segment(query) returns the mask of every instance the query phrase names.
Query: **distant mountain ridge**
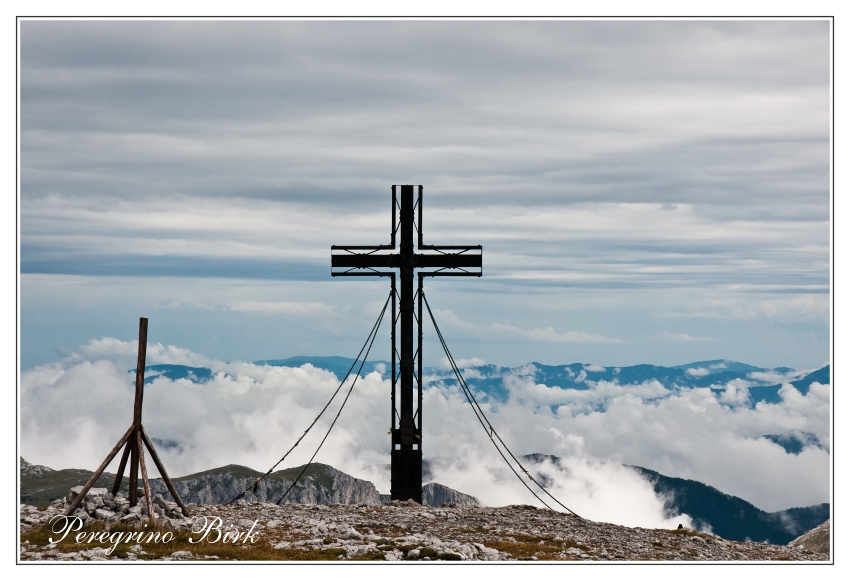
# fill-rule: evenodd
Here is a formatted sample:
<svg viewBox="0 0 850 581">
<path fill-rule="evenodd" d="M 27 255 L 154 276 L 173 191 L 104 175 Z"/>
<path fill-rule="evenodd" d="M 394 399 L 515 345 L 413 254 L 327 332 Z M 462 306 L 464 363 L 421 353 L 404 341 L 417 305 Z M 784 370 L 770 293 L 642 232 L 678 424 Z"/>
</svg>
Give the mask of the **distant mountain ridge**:
<svg viewBox="0 0 850 581">
<path fill-rule="evenodd" d="M 469 367 L 465 378 L 468 384 L 486 397 L 498 402 L 506 402 L 510 394 L 503 381 L 506 376 L 532 379 L 535 383 L 564 389 L 587 390 L 600 381 L 615 382 L 624 386 L 641 384 L 648 381 L 657 381 L 667 389 L 709 388 L 716 393 L 721 393 L 729 382 L 742 379 L 749 384 L 750 405 L 754 407 L 758 402 L 778 403 L 782 400 L 779 392 L 783 384 L 771 382 L 769 378 L 793 373 L 792 369 L 785 367 L 768 369 L 728 360 L 710 360 L 669 367 L 642 364 L 622 367 L 604 367 L 580 363 L 565 365 L 547 365 L 535 362 L 511 368 L 494 365 Z M 256 360 L 253 364 L 279 367 L 300 367 L 306 364 L 332 372 L 341 380 L 356 360 L 338 356 L 299 356 L 283 359 Z M 174 380 L 187 379 L 197 383 L 205 383 L 214 377 L 212 371 L 207 368 L 167 364 L 146 366 L 146 383 L 151 383 L 161 376 Z M 819 369 L 787 382 L 806 395 L 812 383 L 831 384 L 830 365 Z M 426 366 L 423 371 L 426 386 L 441 382 L 451 386 L 456 382 L 451 371 Z M 389 378 L 390 362 L 380 361 L 365 361 L 361 374 L 377 372 L 385 379 Z M 353 373 L 360 368 L 357 360 Z"/>
<path fill-rule="evenodd" d="M 726 539 L 743 541 L 748 540 L 778 544 L 786 544 L 830 518 L 830 505 L 826 503 L 805 507 L 793 508 L 770 513 L 761 510 L 744 500 L 721 492 L 715 488 L 697 481 L 665 476 L 651 470 L 635 466 L 630 466 L 652 484 L 656 494 L 665 499 L 665 511 L 672 516 L 681 513 L 690 515 L 697 526 L 709 525 L 714 533 Z"/>
</svg>

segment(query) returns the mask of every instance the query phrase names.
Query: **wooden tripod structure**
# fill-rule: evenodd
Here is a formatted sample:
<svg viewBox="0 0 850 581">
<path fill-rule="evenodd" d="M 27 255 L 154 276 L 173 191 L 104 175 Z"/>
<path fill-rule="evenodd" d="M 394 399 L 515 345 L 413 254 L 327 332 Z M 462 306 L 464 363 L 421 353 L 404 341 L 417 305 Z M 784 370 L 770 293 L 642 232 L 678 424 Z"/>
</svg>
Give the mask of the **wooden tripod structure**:
<svg viewBox="0 0 850 581">
<path fill-rule="evenodd" d="M 123 446 L 124 450 L 112 490 L 112 495 L 117 494 L 120 488 L 128 458 L 130 459 L 129 488 L 129 500 L 131 508 L 137 505 L 138 472 L 141 467 L 144 494 L 150 520 L 155 524 L 155 517 L 142 442 L 148 450 L 171 495 L 179 506 L 185 517 L 191 515 L 179 496 L 141 423 L 148 322 L 148 318 L 140 318 L 133 423 L 107 456 L 68 508 L 63 512 L 67 516 L 74 512 L 83 500 L 90 489 Z"/>
</svg>

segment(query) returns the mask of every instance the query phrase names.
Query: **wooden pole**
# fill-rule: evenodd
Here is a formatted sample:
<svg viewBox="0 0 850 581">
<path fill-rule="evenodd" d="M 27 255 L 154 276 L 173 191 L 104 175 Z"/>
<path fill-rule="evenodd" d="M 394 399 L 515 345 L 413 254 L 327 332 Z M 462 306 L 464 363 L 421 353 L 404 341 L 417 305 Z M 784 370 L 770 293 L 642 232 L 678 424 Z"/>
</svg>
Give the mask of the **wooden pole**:
<svg viewBox="0 0 850 581">
<path fill-rule="evenodd" d="M 148 318 L 140 318 L 139 327 L 138 352 L 136 372 L 136 384 L 133 423 L 133 429 L 138 432 L 141 425 L 142 408 L 144 384 L 144 376 L 146 353 Z M 129 495 L 130 506 L 135 506 L 137 502 L 137 495 L 139 460 L 142 451 L 140 438 L 136 437 L 131 440 L 132 445 L 130 459 L 131 466 L 130 470 Z"/>
<path fill-rule="evenodd" d="M 130 456 L 130 462 L 129 485 L 128 498 L 131 507 L 137 505 L 137 496 L 136 492 L 138 484 L 138 448 L 135 443 L 135 437 L 132 437 L 128 445 L 131 451 Z"/>
<path fill-rule="evenodd" d="M 115 495 L 119 492 L 121 483 L 123 479 L 123 475 L 125 470 L 130 451 L 130 445 L 125 445 L 123 454 L 122 455 L 112 490 L 112 494 Z"/>
<path fill-rule="evenodd" d="M 144 383 L 144 375 L 146 356 L 146 350 L 148 323 L 148 318 L 140 318 L 139 329 L 138 352 L 136 374 L 136 389 L 134 407 L 134 428 L 138 430 L 141 425 L 143 395 Z"/>
<path fill-rule="evenodd" d="M 156 524 L 156 516 L 153 507 L 147 471 L 144 456 L 144 452 L 141 441 L 141 433 L 139 429 L 135 431 L 137 441 L 136 443 L 139 453 L 139 459 L 143 483 L 145 497 L 149 515 L 152 524 Z"/>
<path fill-rule="evenodd" d="M 96 481 L 121 448 L 130 438 L 134 431 L 132 425 L 111 451 L 106 458 L 93 474 L 69 507 L 63 512 L 66 516 L 71 514 L 77 508 Z"/>
<path fill-rule="evenodd" d="M 151 441 L 145 431 L 143 427 L 141 429 L 141 434 L 145 445 L 148 449 L 155 464 L 171 495 L 179 506 L 184 516 L 189 517 L 190 515 L 189 511 L 182 501 L 177 492 L 155 450 Z"/>
<path fill-rule="evenodd" d="M 177 493 L 141 423 L 148 322 L 148 318 L 140 318 L 139 333 L 139 342 L 136 375 L 136 386 L 133 423 L 92 476 L 65 512 L 66 517 L 76 510 L 96 481 L 121 448 L 125 446 L 113 486 L 112 493 L 118 494 L 129 455 L 130 463 L 129 483 L 130 487 L 129 494 L 130 506 L 136 506 L 139 469 L 141 469 L 144 493 L 150 519 L 155 525 L 156 519 L 152 501 L 149 481 L 145 462 L 143 442 L 147 448 L 169 491 L 186 517 L 191 515 Z"/>
</svg>

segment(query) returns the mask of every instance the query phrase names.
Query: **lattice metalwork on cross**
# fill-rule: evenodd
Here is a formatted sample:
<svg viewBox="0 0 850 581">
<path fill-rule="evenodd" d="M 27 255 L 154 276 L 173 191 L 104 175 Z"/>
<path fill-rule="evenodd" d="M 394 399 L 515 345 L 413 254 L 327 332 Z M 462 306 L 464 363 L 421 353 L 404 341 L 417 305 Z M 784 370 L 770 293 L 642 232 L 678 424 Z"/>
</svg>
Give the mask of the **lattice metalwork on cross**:
<svg viewBox="0 0 850 581">
<path fill-rule="evenodd" d="M 392 185 L 392 216 L 390 244 L 373 246 L 332 246 L 332 276 L 389 276 L 392 285 L 391 368 L 391 499 L 422 501 L 422 290 L 424 277 L 449 276 L 482 276 L 482 245 L 427 245 L 423 243 L 422 201 L 424 188 L 419 184 L 416 200 L 413 185 L 400 185 L 400 201 L 397 195 L 397 186 Z M 414 319 L 417 324 L 418 338 L 417 347 L 414 352 Z M 418 288 L 414 295 L 414 270 L 418 276 Z M 417 406 L 414 411 L 414 385 L 416 389 Z M 399 276 L 399 290 L 396 286 L 396 268 Z M 414 251 L 414 231 L 417 235 L 417 245 Z M 398 357 L 398 371 L 396 375 L 396 361 Z"/>
</svg>

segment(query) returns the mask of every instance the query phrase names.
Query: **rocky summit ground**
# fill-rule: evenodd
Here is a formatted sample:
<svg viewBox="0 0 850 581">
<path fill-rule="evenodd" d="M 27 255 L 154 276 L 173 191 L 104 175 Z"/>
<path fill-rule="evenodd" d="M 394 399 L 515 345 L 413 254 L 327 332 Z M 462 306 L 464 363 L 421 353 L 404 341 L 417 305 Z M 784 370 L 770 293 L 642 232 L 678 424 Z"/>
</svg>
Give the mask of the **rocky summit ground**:
<svg viewBox="0 0 850 581">
<path fill-rule="evenodd" d="M 409 501 L 394 501 L 383 506 L 353 505 L 282 505 L 240 502 L 234 505 L 189 505 L 191 518 L 169 518 L 177 515 L 169 508 L 160 515 L 156 527 L 128 518 L 108 522 L 92 517 L 63 537 L 62 526 L 74 526 L 60 517 L 68 500 L 60 499 L 44 510 L 22 504 L 20 561 L 117 561 L 302 560 L 447 561 L 829 561 L 829 555 L 798 547 L 729 541 L 687 529 L 673 530 L 633 528 L 585 520 L 574 516 L 528 506 L 486 507 L 425 507 Z"/>
</svg>

